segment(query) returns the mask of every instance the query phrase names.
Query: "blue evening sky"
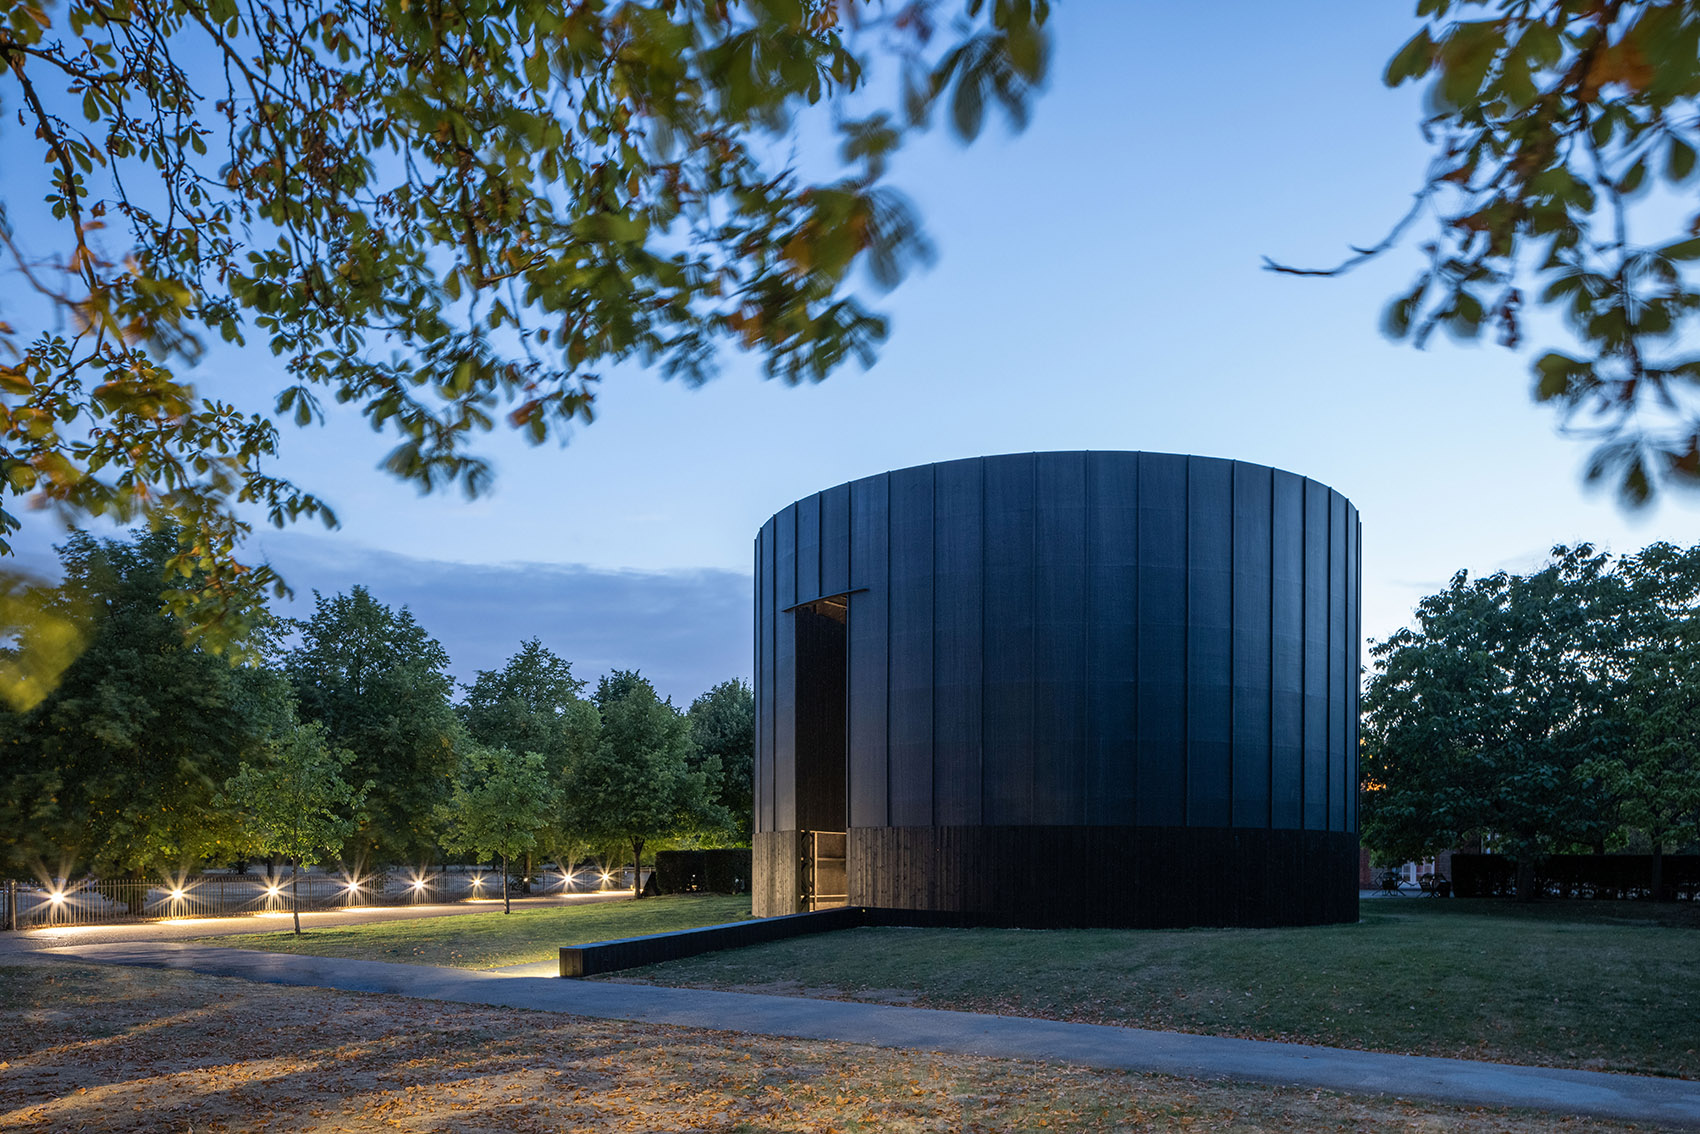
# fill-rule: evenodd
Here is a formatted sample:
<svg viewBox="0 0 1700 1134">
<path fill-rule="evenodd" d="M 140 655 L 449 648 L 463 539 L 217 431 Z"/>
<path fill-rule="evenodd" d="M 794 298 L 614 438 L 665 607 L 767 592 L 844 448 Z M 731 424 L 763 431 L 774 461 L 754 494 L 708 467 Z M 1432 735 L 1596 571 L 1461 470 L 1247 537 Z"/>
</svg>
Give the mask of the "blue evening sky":
<svg viewBox="0 0 1700 1134">
<path fill-rule="evenodd" d="M 1293 470 L 1338 488 L 1360 508 L 1364 526 L 1363 629 L 1383 639 L 1454 572 L 1533 567 L 1553 544 L 1586 540 L 1623 552 L 1656 540 L 1693 541 L 1695 501 L 1674 496 L 1635 516 L 1580 483 L 1587 443 L 1559 436 L 1553 416 L 1529 401 L 1528 353 L 1438 340 L 1422 353 L 1379 335 L 1381 305 L 1412 278 L 1417 254 L 1408 248 L 1338 281 L 1283 278 L 1259 269 L 1262 254 L 1300 263 L 1333 263 L 1350 243 L 1374 243 L 1404 210 L 1425 166 L 1418 91 L 1381 86 L 1383 63 L 1416 28 L 1410 0 L 1310 0 L 1300 5 L 1095 0 L 1055 6 L 1055 76 L 1025 134 L 994 127 L 967 149 L 938 131 L 901 154 L 894 177 L 924 215 L 939 261 L 879 300 L 893 331 L 871 370 L 846 369 L 819 386 L 786 389 L 734 354 L 718 380 L 695 392 L 634 365 L 609 375 L 595 421 L 560 448 L 491 437 L 499 483 L 488 498 L 421 497 L 374 469 L 390 445 L 351 414 L 322 428 L 286 432 L 284 470 L 335 503 L 341 530 L 262 531 L 256 542 L 304 595 L 366 583 L 382 601 L 407 604 L 448 649 L 460 678 L 497 664 L 534 634 L 591 678 L 613 666 L 640 668 L 680 703 L 725 677 L 750 675 L 750 565 L 753 536 L 765 518 L 801 495 L 880 470 L 959 457 L 1024 450 L 1141 449 L 1239 458 Z M 219 388 L 273 371 L 265 349 L 216 355 L 206 369 Z M 34 562 L 57 535 L 33 517 L 20 545 Z"/>
</svg>

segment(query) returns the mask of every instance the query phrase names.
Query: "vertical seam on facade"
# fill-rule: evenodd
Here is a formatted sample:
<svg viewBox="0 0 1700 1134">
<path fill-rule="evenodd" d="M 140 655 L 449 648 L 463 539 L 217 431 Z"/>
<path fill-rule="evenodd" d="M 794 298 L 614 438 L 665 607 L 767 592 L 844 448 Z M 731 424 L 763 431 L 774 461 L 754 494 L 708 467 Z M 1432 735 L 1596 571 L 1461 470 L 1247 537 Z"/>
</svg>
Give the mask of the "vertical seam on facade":
<svg viewBox="0 0 1700 1134">
<path fill-rule="evenodd" d="M 885 723 L 884 786 L 885 795 L 884 826 L 893 827 L 891 742 L 892 700 L 892 681 L 891 676 L 892 660 L 891 637 L 893 594 L 891 570 L 893 535 L 892 529 L 890 473 L 881 474 L 885 501 L 882 509 L 883 525 L 886 529 L 885 548 L 885 628 L 883 636 L 885 659 L 885 679 L 886 690 L 884 710 Z"/>
<path fill-rule="evenodd" d="M 1300 674 L 1299 719 L 1299 820 L 1298 829 L 1302 832 L 1308 830 L 1308 759 L 1309 755 L 1308 720 L 1308 650 L 1309 610 L 1308 591 L 1310 570 L 1309 555 L 1309 478 L 1302 478 L 1301 483 L 1299 529 L 1301 537 L 1300 574 L 1300 645 L 1299 670 Z"/>
<path fill-rule="evenodd" d="M 1327 501 L 1328 512 L 1327 541 L 1328 568 L 1325 577 L 1330 585 L 1324 622 L 1327 664 L 1325 668 L 1325 679 L 1328 697 L 1330 701 L 1335 688 L 1333 669 L 1334 659 L 1332 638 L 1333 626 L 1332 598 L 1333 594 L 1332 553 L 1334 537 L 1332 491 L 1331 489 Z M 1335 789 L 1333 775 L 1325 772 L 1325 789 L 1323 830 L 1332 830 L 1332 800 Z M 1328 727 L 1325 733 L 1326 770 L 1332 762 L 1332 738 L 1333 714 L 1330 708 L 1327 712 Z"/>
<path fill-rule="evenodd" d="M 1228 616 L 1228 656 L 1227 679 L 1228 695 L 1227 800 L 1228 824 L 1230 828 L 1237 826 L 1236 817 L 1235 741 L 1236 731 L 1236 644 L 1235 631 L 1237 623 L 1237 509 L 1238 501 L 1237 486 L 1239 461 L 1232 461 L 1230 466 L 1228 519 L 1229 523 Z"/>
<path fill-rule="evenodd" d="M 986 680 L 987 666 L 986 611 L 989 571 L 987 560 L 988 534 L 986 472 L 987 461 L 983 458 L 978 461 L 980 491 L 979 510 L 980 567 L 979 576 L 979 739 L 976 753 L 978 776 L 978 790 L 977 823 L 984 825 L 987 817 L 986 798 Z"/>
<path fill-rule="evenodd" d="M 938 736 L 939 688 L 938 649 L 939 629 L 937 620 L 939 580 L 938 569 L 938 530 L 939 526 L 937 481 L 938 465 L 928 466 L 930 493 L 929 524 L 930 578 L 930 621 L 929 650 L 932 679 L 929 701 L 930 749 L 930 773 L 929 794 L 931 823 L 936 829 L 939 825 L 939 777 L 937 744 Z"/>
<path fill-rule="evenodd" d="M 1265 800 L 1267 815 L 1266 829 L 1275 830 L 1275 762 L 1276 740 L 1275 724 L 1278 693 L 1276 680 L 1277 664 L 1275 603 L 1276 587 L 1276 493 L 1277 473 L 1270 469 L 1268 500 L 1269 534 L 1268 550 L 1269 560 L 1268 583 L 1268 641 L 1269 645 L 1268 686 L 1269 693 L 1267 711 L 1268 723 L 1266 751 L 1267 781 Z"/>
<path fill-rule="evenodd" d="M 777 642 L 778 635 L 777 566 L 778 521 L 774 520 L 773 529 L 775 539 L 769 542 L 768 554 L 764 558 L 772 564 L 766 567 L 767 587 L 770 603 L 770 612 L 767 622 L 767 647 L 771 689 L 768 708 L 770 785 L 767 806 L 770 818 L 770 830 L 779 831 L 777 823 L 777 714 L 778 688 Z"/>
<path fill-rule="evenodd" d="M 1092 537 L 1096 514 L 1095 484 L 1092 474 L 1090 452 L 1082 452 L 1083 497 L 1085 504 L 1083 519 L 1080 565 L 1085 625 L 1082 664 L 1083 693 L 1080 724 L 1079 761 L 1076 784 L 1080 823 L 1090 822 L 1090 806 L 1088 802 L 1092 769 L 1096 764 L 1092 733 L 1093 654 L 1094 626 L 1092 598 L 1093 591 L 1091 563 Z"/>
<path fill-rule="evenodd" d="M 1183 589 L 1181 717 L 1182 742 L 1181 749 L 1182 790 L 1181 799 L 1181 826 L 1190 826 L 1190 800 L 1192 751 L 1191 746 L 1192 734 L 1190 718 L 1192 673 L 1190 667 L 1192 650 L 1191 587 L 1192 578 L 1191 543 L 1192 502 L 1191 497 L 1191 456 L 1183 457 L 1183 557 Z"/>
<path fill-rule="evenodd" d="M 1140 763 L 1143 754 L 1142 731 L 1144 721 L 1140 698 L 1141 651 L 1140 646 L 1143 635 L 1141 604 L 1143 573 L 1142 515 L 1143 455 L 1136 452 L 1133 463 L 1134 478 L 1133 495 L 1133 609 L 1132 661 L 1133 685 L 1131 692 L 1133 700 L 1132 773 L 1129 800 L 1132 812 L 1126 817 L 1131 824 L 1138 824 L 1140 816 Z"/>
<path fill-rule="evenodd" d="M 842 685 L 844 728 L 844 825 L 846 833 L 846 866 L 847 878 L 849 869 L 848 832 L 851 826 L 853 802 L 853 722 L 851 713 L 853 680 L 852 613 L 854 582 L 853 574 L 854 548 L 853 490 L 847 485 L 844 491 L 845 512 L 844 519 L 844 573 L 846 623 L 843 666 L 844 678 Z"/>
<path fill-rule="evenodd" d="M 1038 683 L 1037 656 L 1039 600 L 1039 517 L 1040 509 L 1038 468 L 1039 455 L 1032 452 L 1030 477 L 1031 497 L 1030 517 L 1029 580 L 1031 591 L 1032 615 L 1028 641 L 1028 699 L 1029 703 L 1027 780 L 1026 821 L 1029 825 L 1035 822 L 1034 808 L 1038 778 L 1038 720 L 1037 711 Z"/>
<path fill-rule="evenodd" d="M 767 706 L 767 699 L 761 692 L 761 677 L 764 670 L 762 663 L 762 640 L 767 606 L 762 586 L 762 544 L 760 529 L 754 543 L 754 566 L 755 616 L 752 634 L 754 677 L 753 692 L 758 708 L 757 719 L 758 739 L 755 755 L 759 775 L 767 729 L 762 727 Z M 752 817 L 755 828 L 760 831 L 764 826 L 758 780 L 753 792 L 756 813 Z"/>
</svg>

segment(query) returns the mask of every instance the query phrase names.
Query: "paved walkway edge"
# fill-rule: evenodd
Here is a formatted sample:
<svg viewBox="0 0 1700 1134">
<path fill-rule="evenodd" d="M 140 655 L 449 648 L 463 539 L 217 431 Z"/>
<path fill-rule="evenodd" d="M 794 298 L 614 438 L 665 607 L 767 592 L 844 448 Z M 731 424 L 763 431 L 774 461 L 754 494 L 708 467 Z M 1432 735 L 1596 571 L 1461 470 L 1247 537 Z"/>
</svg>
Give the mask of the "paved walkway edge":
<svg viewBox="0 0 1700 1134">
<path fill-rule="evenodd" d="M 266 982 L 567 1013 L 600 1018 L 969 1055 L 1065 1062 L 1094 1067 L 1426 1099 L 1455 1104 L 1517 1107 L 1700 1129 L 1700 1082 L 1552 1068 L 1530 1067 L 895 1006 L 602 982 L 240 950 L 177 943 L 151 942 L 66 946 L 37 953 L 90 962 L 172 968 Z"/>
</svg>

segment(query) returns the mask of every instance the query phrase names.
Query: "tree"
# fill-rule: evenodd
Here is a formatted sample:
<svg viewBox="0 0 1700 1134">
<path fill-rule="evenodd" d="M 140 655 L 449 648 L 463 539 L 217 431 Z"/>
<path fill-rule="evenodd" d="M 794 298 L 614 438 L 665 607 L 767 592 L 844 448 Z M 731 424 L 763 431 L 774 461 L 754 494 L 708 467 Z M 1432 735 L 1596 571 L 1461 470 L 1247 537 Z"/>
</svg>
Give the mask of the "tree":
<svg viewBox="0 0 1700 1134">
<path fill-rule="evenodd" d="M 752 688 L 739 678 L 718 684 L 692 702 L 688 712 L 696 754 L 694 764 L 699 767 L 711 758 L 719 763 L 719 775 L 709 783 L 713 797 L 729 814 L 742 844 L 749 844 L 753 825 L 754 701 Z"/>
<path fill-rule="evenodd" d="M 692 384 L 710 377 L 721 342 L 761 354 L 769 373 L 791 383 L 821 378 L 850 358 L 868 362 L 887 325 L 853 293 L 857 268 L 890 286 L 927 250 L 907 202 L 881 183 L 889 155 L 943 98 L 959 135 L 973 137 L 990 102 L 1018 126 L 1045 70 L 1047 0 L 916 0 L 886 9 L 857 0 L 589 0 L 575 4 L 513 0 L 484 5 L 164 1 L 115 9 L 94 0 L 19 0 L 0 21 L 1 99 L 16 120 L 0 241 L 37 296 L 0 326 L 0 439 L 7 494 L 49 501 L 73 516 L 172 518 L 184 528 L 179 560 L 204 572 L 193 622 L 211 633 L 280 581 L 237 557 L 248 526 L 236 503 L 257 502 L 273 523 L 333 515 L 322 499 L 271 472 L 282 420 L 311 424 L 327 399 L 351 404 L 397 441 L 384 467 L 422 487 L 483 491 L 491 470 L 468 446 L 500 418 L 536 443 L 589 419 L 604 368 L 639 357 Z M 207 340 L 264 343 L 285 371 L 274 400 L 256 413 L 202 395 L 187 379 Z M 788 162 L 782 138 L 803 110 L 827 105 L 842 139 L 841 168 L 813 181 Z M 878 57 L 899 63 L 887 92 L 869 89 L 867 63 Z M 22 204 L 29 169 L 43 171 L 41 216 Z M 0 510 L 0 550 L 19 518 Z"/>
<path fill-rule="evenodd" d="M 632 848 L 635 897 L 642 898 L 641 859 L 646 842 L 725 824 L 725 813 L 709 799 L 709 781 L 719 774 L 711 759 L 693 769 L 689 723 L 635 671 L 615 671 L 599 680 L 595 698 L 602 720 L 600 740 L 594 751 L 575 770 L 566 793 L 570 826 L 592 842 L 620 839 Z"/>
<path fill-rule="evenodd" d="M 170 566 L 178 540 L 176 531 L 144 531 L 123 542 L 73 534 L 59 549 L 65 579 L 49 610 L 86 626 L 88 643 L 48 696 L 26 711 L 0 712 L 0 847 L 15 869 L 29 864 L 56 874 L 84 868 L 107 874 L 184 867 L 208 857 L 231 858 L 236 852 L 235 818 L 214 803 L 220 786 L 243 759 L 253 759 L 287 715 L 286 688 L 277 674 L 254 665 L 238 665 L 186 640 L 186 625 L 161 607 L 162 592 L 195 582 L 178 578 Z"/>
<path fill-rule="evenodd" d="M 572 675 L 570 663 L 554 654 L 536 638 L 522 642 L 520 650 L 498 670 L 479 670 L 466 692 L 458 712 L 470 736 L 483 745 L 543 753 L 563 764 L 584 741 L 580 733 L 584 720 L 575 718 L 575 709 L 589 704 L 581 695 L 586 683 Z"/>
<path fill-rule="evenodd" d="M 1620 638 L 1622 649 L 1620 691 L 1613 701 L 1621 738 L 1589 766 L 1609 794 L 1622 834 L 1635 830 L 1646 838 L 1651 854 L 1650 891 L 1656 899 L 1664 895 L 1662 859 L 1665 848 L 1700 839 L 1700 655 L 1700 547 L 1681 549 L 1659 542 L 1618 564 L 1624 583 Z"/>
<path fill-rule="evenodd" d="M 298 702 L 302 720 L 322 724 L 329 744 L 355 752 L 351 775 L 375 784 L 368 803 L 369 822 L 360 833 L 360 851 L 378 861 L 418 860 L 434 854 L 437 807 L 448 798 L 458 765 L 459 722 L 449 701 L 452 687 L 446 651 L 417 623 L 407 608 L 396 611 L 375 600 L 365 588 L 357 586 L 348 594 L 327 598 L 316 593 L 314 615 L 295 626 L 302 638 L 284 658 L 284 668 Z"/>
<path fill-rule="evenodd" d="M 506 749 L 475 747 L 467 751 L 451 800 L 441 813 L 447 829 L 443 845 L 453 853 L 471 852 L 481 857 L 498 856 L 502 859 L 504 913 L 512 912 L 508 881 L 511 859 L 528 854 L 535 845 L 539 832 L 547 825 L 556 793 L 547 773 L 544 757 L 537 753 L 516 753 Z"/>
<path fill-rule="evenodd" d="M 301 935 L 298 883 L 302 865 L 339 855 L 343 841 L 353 834 L 359 825 L 359 808 L 372 786 L 371 780 L 356 788 L 345 777 L 357 759 L 351 751 L 329 746 L 324 728 L 315 722 L 290 728 L 286 736 L 270 745 L 269 757 L 256 766 L 244 761 L 224 786 L 225 799 L 243 814 L 249 839 L 260 853 L 281 855 L 291 863 L 291 908 L 295 935 Z"/>
<path fill-rule="evenodd" d="M 1489 839 L 1517 858 L 1519 896 L 1532 898 L 1535 861 L 1540 855 L 1603 836 L 1606 820 L 1603 788 L 1590 773 L 1591 764 L 1612 742 L 1608 713 L 1615 690 L 1605 648 L 1617 626 L 1607 558 L 1585 545 L 1555 549 L 1552 563 L 1528 577 L 1503 572 L 1473 581 L 1461 571 L 1446 590 L 1421 600 L 1415 629 L 1404 628 L 1371 649 L 1377 665 L 1364 696 L 1364 792 L 1361 821 L 1364 842 L 1384 857 L 1401 861 L 1480 839 Z"/>
<path fill-rule="evenodd" d="M 1700 212 L 1692 212 L 1700 113 L 1700 5 L 1686 0 L 1419 0 L 1416 11 L 1426 24 L 1392 57 L 1384 76 L 1389 87 L 1427 78 L 1431 115 L 1422 126 L 1435 154 L 1412 209 L 1385 240 L 1330 270 L 1297 269 L 1269 262 L 1274 270 L 1333 276 L 1394 247 L 1415 220 L 1432 212 L 1436 228 L 1422 246 L 1427 262 L 1410 291 L 1388 304 L 1386 333 L 1423 345 L 1437 327 L 1468 340 L 1492 327 L 1507 347 L 1522 343 L 1529 297 L 1564 318 L 1576 345 L 1542 352 L 1533 365 L 1534 398 L 1557 408 L 1564 423 L 1596 438 L 1586 477 L 1613 482 L 1622 499 L 1635 506 L 1649 501 L 1660 481 L 1700 483 L 1700 419 L 1693 396 L 1700 366 L 1689 332 L 1700 312 L 1692 265 L 1700 256 Z M 1633 207 L 1656 188 L 1674 194 L 1690 215 L 1672 223 L 1657 211 Z M 1633 231 L 1643 220 L 1653 227 L 1650 237 Z"/>
<path fill-rule="evenodd" d="M 538 843 L 545 853 L 555 853 L 569 871 L 576 839 L 560 822 L 563 811 L 559 793 L 570 777 L 571 770 L 596 744 L 601 723 L 594 705 L 580 695 L 586 683 L 572 675 L 570 664 L 542 646 L 538 638 L 523 642 L 520 650 L 498 671 L 480 671 L 468 687 L 458 712 L 469 736 L 482 746 L 541 754 L 551 792 L 550 821 L 539 834 Z M 525 873 L 530 874 L 529 849 Z"/>
</svg>

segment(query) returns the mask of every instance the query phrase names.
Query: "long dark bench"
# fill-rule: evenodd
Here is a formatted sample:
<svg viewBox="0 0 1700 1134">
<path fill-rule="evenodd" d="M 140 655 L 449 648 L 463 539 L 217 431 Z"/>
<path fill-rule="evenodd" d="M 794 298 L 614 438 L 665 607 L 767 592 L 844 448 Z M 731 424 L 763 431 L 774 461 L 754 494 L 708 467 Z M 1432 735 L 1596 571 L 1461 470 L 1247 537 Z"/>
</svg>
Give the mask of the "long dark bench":
<svg viewBox="0 0 1700 1134">
<path fill-rule="evenodd" d="M 866 926 L 954 927 L 966 923 L 961 916 L 947 913 L 860 907 L 837 908 L 559 948 L 559 976 L 564 977 L 588 977 L 726 949 L 741 948 L 805 935 Z"/>
</svg>

